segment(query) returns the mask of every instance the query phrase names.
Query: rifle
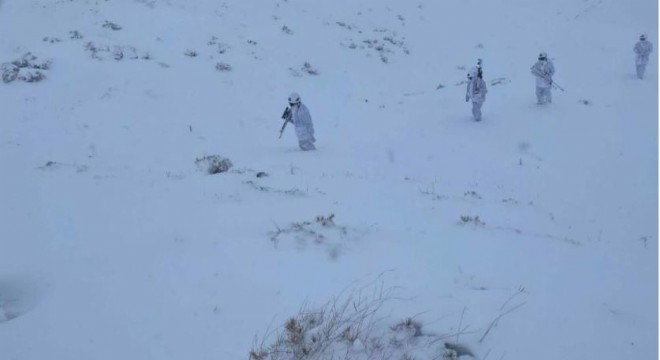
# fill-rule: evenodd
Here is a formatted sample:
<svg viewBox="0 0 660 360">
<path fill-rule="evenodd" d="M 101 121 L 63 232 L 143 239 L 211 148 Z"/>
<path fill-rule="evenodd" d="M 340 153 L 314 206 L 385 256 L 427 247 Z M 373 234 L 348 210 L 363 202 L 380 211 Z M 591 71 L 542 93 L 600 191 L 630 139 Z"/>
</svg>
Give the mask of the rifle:
<svg viewBox="0 0 660 360">
<path fill-rule="evenodd" d="M 478 71 L 477 75 L 479 78 L 483 78 L 482 64 L 482 60 L 483 59 L 479 58 L 477 60 L 477 67 Z"/>
<path fill-rule="evenodd" d="M 562 91 L 563 92 L 565 92 L 565 89 L 560 86 L 553 81 L 554 80 L 548 79 L 551 83 L 551 86 Z"/>
<path fill-rule="evenodd" d="M 536 73 L 533 65 L 530 69 L 535 76 L 540 76 L 549 81 L 550 81 L 552 87 L 559 90 L 563 92 L 565 92 L 565 89 L 559 85 L 551 79 L 549 77 L 540 75 Z"/>
<path fill-rule="evenodd" d="M 287 124 L 287 123 L 292 122 L 291 117 L 291 111 L 290 107 L 286 107 L 281 117 L 281 118 L 285 120 L 280 130 L 279 137 L 280 138 L 281 138 Z"/>
</svg>

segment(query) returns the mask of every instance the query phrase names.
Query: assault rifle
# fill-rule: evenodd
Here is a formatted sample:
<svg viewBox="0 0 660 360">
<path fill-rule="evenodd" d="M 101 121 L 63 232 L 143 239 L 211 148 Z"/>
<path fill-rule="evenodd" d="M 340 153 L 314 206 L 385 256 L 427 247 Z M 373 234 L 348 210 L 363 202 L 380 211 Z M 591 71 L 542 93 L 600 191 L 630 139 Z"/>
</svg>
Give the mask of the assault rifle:
<svg viewBox="0 0 660 360">
<path fill-rule="evenodd" d="M 292 117 L 291 109 L 290 107 L 286 107 L 281 117 L 281 118 L 285 120 L 280 130 L 279 138 L 281 138 L 287 124 L 287 123 L 292 122 L 291 116 Z"/>
<path fill-rule="evenodd" d="M 563 92 L 565 92 L 565 89 L 560 86 L 551 79 L 547 79 L 551 82 L 551 86 L 554 88 L 561 90 Z"/>
<path fill-rule="evenodd" d="M 550 78 L 537 73 L 534 68 L 534 66 L 533 65 L 530 69 L 535 76 L 540 76 L 547 80 L 551 83 L 551 87 L 555 89 L 557 89 L 563 92 L 565 92 L 565 89 L 559 85 Z"/>
<path fill-rule="evenodd" d="M 483 78 L 482 64 L 482 60 L 483 59 L 479 58 L 477 60 L 477 68 L 478 72 L 477 75 L 479 78 Z"/>
<path fill-rule="evenodd" d="M 552 88 L 557 89 L 563 92 L 565 92 L 565 89 L 563 88 L 555 82 L 551 78 L 547 77 L 544 76 L 543 78 L 550 82 Z"/>
</svg>

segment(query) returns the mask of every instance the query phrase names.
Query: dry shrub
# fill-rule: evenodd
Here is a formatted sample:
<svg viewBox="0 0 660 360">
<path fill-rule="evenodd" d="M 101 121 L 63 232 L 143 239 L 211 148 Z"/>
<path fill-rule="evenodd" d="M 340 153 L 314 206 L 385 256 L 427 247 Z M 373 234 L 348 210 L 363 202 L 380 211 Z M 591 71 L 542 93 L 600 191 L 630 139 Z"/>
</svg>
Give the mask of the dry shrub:
<svg viewBox="0 0 660 360">
<path fill-rule="evenodd" d="M 232 162 L 228 159 L 217 155 L 208 155 L 195 159 L 195 163 L 201 171 L 205 171 L 209 174 L 215 174 L 225 172 L 229 170 L 233 166 Z"/>
<path fill-rule="evenodd" d="M 249 354 L 249 360 L 352 360 L 449 359 L 457 353 L 454 348 L 451 352 L 440 340 L 447 339 L 448 335 L 439 336 L 425 332 L 421 321 L 411 316 L 388 327 L 388 315 L 383 316 L 385 304 L 395 300 L 393 289 L 386 289 L 378 281 L 361 288 L 348 289 L 318 308 L 309 308 L 304 304 L 297 314 L 286 321 L 283 326 L 273 332 L 267 332 L 260 344 L 255 344 Z M 266 345 L 266 340 L 271 340 L 270 345 Z"/>
</svg>

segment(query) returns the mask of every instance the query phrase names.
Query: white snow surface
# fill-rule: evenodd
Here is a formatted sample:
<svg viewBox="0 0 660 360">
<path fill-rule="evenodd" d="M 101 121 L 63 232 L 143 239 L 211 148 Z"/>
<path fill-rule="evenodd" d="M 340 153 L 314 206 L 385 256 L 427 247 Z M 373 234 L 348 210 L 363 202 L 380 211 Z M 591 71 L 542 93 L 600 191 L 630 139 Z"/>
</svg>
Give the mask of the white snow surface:
<svg viewBox="0 0 660 360">
<path fill-rule="evenodd" d="M 451 334 L 464 329 L 459 341 L 472 349 L 477 359 L 653 359 L 658 357 L 658 52 L 652 53 L 646 79 L 637 80 L 632 47 L 643 31 L 658 48 L 658 2 L 653 0 L 605 1 L 445 0 L 226 1 L 204 0 L 3 0 L 0 6 L 0 62 L 11 62 L 29 51 L 41 60 L 53 59 L 44 81 L 0 83 L 0 359 L 247 359 L 255 340 L 296 314 L 303 304 L 320 305 L 353 284 L 378 281 L 398 294 L 383 317 L 394 322 L 414 314 L 428 332 Z M 292 91 L 298 92 L 313 116 L 318 152 L 300 152 L 291 126 L 279 140 L 280 116 Z M 554 92 L 554 103 L 543 107 L 535 106 L 534 79 L 529 70 L 540 50 L 548 52 L 556 67 L 555 79 L 567 92 Z M 482 122 L 474 122 L 464 96 L 466 71 L 482 57 L 489 90 Z M 329 214 L 343 231 L 327 231 L 322 239 L 273 236 L 274 230 Z M 214 154 L 229 158 L 235 166 L 229 172 L 209 175 L 196 168 L 195 159 Z M 3 284 L 18 281 L 33 294 L 2 302 Z M 95 59 L 85 45 L 109 48 Z M 502 317 L 484 338 L 490 324 L 509 308 L 525 304 Z M 122 60 L 112 58 L 114 48 L 127 49 Z M 482 223 L 461 223 L 461 217 L 478 217 Z M 232 66 L 230 71 L 215 70 L 218 62 Z M 313 76 L 303 69 L 306 62 L 319 73 Z M 120 25 L 120 31 L 102 26 L 107 21 Z M 84 38 L 70 39 L 74 29 Z"/>
</svg>

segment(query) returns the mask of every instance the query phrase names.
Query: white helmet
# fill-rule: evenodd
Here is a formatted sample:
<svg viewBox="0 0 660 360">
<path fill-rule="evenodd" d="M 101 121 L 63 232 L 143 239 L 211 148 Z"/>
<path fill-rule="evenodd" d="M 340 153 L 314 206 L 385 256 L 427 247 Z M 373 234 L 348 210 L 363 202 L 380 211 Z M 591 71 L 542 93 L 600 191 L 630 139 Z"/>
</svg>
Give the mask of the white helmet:
<svg viewBox="0 0 660 360">
<path fill-rule="evenodd" d="M 538 59 L 540 60 L 544 60 L 547 59 L 547 53 L 545 52 L 541 52 L 539 55 Z"/>
<path fill-rule="evenodd" d="M 478 71 L 477 67 L 471 67 L 469 70 L 467 75 L 468 79 L 473 79 L 471 78 L 477 77 L 478 73 Z"/>
<path fill-rule="evenodd" d="M 299 94 L 295 92 L 292 92 L 288 98 L 289 103 L 292 104 L 297 104 L 301 102 Z"/>
</svg>

